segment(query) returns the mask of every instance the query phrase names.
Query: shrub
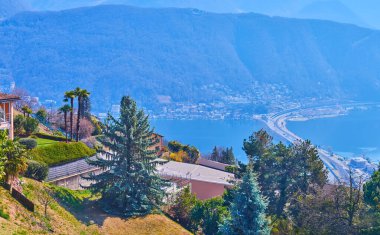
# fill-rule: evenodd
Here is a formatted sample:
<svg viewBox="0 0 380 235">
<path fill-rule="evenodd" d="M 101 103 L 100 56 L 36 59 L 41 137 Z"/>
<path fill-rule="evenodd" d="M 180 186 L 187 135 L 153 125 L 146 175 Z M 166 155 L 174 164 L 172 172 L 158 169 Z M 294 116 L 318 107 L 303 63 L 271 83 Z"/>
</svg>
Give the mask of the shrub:
<svg viewBox="0 0 380 235">
<path fill-rule="evenodd" d="M 9 214 L 4 211 L 3 208 L 0 207 L 0 217 L 5 218 L 3 219 L 9 220 L 10 217 Z"/>
<path fill-rule="evenodd" d="M 38 110 L 35 115 L 37 119 L 41 122 L 46 122 L 47 117 L 48 115 L 45 109 L 43 108 L 42 108 Z"/>
<path fill-rule="evenodd" d="M 191 228 L 192 222 L 190 216 L 190 214 L 194 206 L 194 205 L 198 203 L 198 200 L 194 194 L 192 194 L 189 187 L 186 187 L 179 193 L 173 205 L 170 206 L 169 211 L 170 215 L 176 219 L 181 225 L 187 228 Z"/>
<path fill-rule="evenodd" d="M 19 143 L 25 146 L 26 148 L 26 149 L 30 150 L 35 148 L 36 146 L 37 148 L 37 141 L 35 139 L 31 138 L 23 138 L 19 140 Z"/>
<path fill-rule="evenodd" d="M 56 130 L 56 131 L 53 132 L 53 136 L 64 137 L 64 134 L 63 136 L 62 132 Z"/>
<path fill-rule="evenodd" d="M 45 146 L 41 146 L 34 149 L 31 152 L 32 159 L 36 161 L 43 162 L 50 166 L 57 165 L 77 160 L 86 157 L 88 157 L 93 155 L 97 152 L 93 149 L 88 148 L 85 144 L 81 142 L 69 143 L 58 142 L 50 145 Z"/>
<path fill-rule="evenodd" d="M 194 232 L 198 232 L 196 231 L 201 227 L 201 231 L 205 234 L 215 235 L 218 234 L 218 227 L 229 214 L 227 207 L 224 206 L 224 202 L 222 198 L 218 197 L 213 198 L 203 201 L 198 201 L 193 207 L 191 211 L 190 217 L 192 222 L 194 223 L 193 228 Z"/>
<path fill-rule="evenodd" d="M 194 164 L 200 156 L 200 154 L 199 150 L 194 147 L 195 146 L 184 145 L 176 141 L 171 141 L 168 143 L 168 147 L 171 153 L 176 153 L 174 155 L 170 154 L 170 158 L 175 161 L 179 161 L 187 163 L 191 163 Z M 183 152 L 187 153 L 185 154 L 181 153 Z"/>
<path fill-rule="evenodd" d="M 39 138 L 52 140 L 57 141 L 66 141 L 66 138 L 64 137 L 52 135 L 47 134 L 43 133 L 36 133 L 35 136 Z"/>
<path fill-rule="evenodd" d="M 14 131 L 15 135 L 17 135 L 18 136 L 22 134 L 24 130 L 24 126 L 25 118 L 24 119 L 23 115 L 16 115 L 14 119 Z"/>
<path fill-rule="evenodd" d="M 38 129 L 39 121 L 36 119 L 30 117 L 26 117 L 25 121 L 23 126 L 25 131 L 27 135 L 29 135 L 37 131 Z"/>
<path fill-rule="evenodd" d="M 25 177 L 34 179 L 40 181 L 41 181 L 45 180 L 48 174 L 49 169 L 47 165 L 45 163 L 41 163 L 36 161 L 30 160 L 28 160 L 27 165 L 28 163 L 28 167 L 25 173 L 24 174 Z"/>
</svg>

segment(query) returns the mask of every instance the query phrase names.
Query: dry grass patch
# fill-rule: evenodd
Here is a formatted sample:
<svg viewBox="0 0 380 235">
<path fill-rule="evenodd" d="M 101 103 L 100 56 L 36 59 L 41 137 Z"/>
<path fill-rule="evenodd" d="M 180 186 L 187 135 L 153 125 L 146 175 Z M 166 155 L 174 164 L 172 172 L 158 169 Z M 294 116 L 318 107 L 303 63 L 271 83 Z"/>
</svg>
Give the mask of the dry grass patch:
<svg viewBox="0 0 380 235">
<path fill-rule="evenodd" d="M 100 234 L 100 233 L 96 225 L 89 227 L 78 221 L 74 216 L 62 207 L 54 200 L 48 208 L 48 218 L 45 218 L 44 213 L 44 208 L 36 197 L 36 190 L 46 187 L 43 184 L 29 179 L 24 179 L 25 182 L 24 187 L 25 188 L 24 192 L 30 200 L 31 199 L 36 205 L 35 212 L 31 212 L 26 209 L 12 197 L 8 191 L 0 187 L 0 205 L 7 214 L 9 214 L 9 219 L 0 218 L 0 235 L 17 234 L 78 234 L 82 235 L 89 234 Z"/>
<path fill-rule="evenodd" d="M 161 215 L 147 215 L 149 216 L 127 219 L 123 219 L 112 217 L 108 217 L 104 222 L 102 228 L 102 233 L 109 235 L 137 235 L 135 234 L 144 235 L 148 235 L 152 234 L 159 235 L 175 235 L 173 234 L 183 235 L 192 234 L 186 230 L 178 224 L 171 220 L 165 216 Z"/>
</svg>

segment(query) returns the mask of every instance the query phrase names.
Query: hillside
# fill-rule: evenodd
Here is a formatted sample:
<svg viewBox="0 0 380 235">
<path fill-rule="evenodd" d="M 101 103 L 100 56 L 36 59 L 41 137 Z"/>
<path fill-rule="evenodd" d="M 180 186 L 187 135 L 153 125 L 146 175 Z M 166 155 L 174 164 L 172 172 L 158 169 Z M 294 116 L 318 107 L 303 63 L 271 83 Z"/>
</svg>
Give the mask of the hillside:
<svg viewBox="0 0 380 235">
<path fill-rule="evenodd" d="M 87 227 L 81 223 L 71 214 L 62 207 L 57 202 L 53 202 L 48 210 L 49 220 L 44 217 L 44 209 L 37 199 L 36 190 L 43 187 L 41 184 L 31 180 L 27 180 L 24 193 L 37 205 L 35 214 L 26 209 L 13 198 L 11 196 L 4 188 L 0 187 L 0 208 L 8 214 L 9 214 L 9 219 L 0 218 L 0 235 L 15 234 L 39 234 L 51 232 L 62 234 L 100 234 L 100 232 L 96 226 Z"/>
<path fill-rule="evenodd" d="M 111 104 L 117 104 L 122 94 L 129 94 L 136 98 L 141 105 L 148 108 L 159 106 L 160 97 L 170 97 L 172 102 L 224 102 L 226 98 L 243 96 L 253 104 L 259 102 L 267 102 L 262 98 L 254 100 L 251 96 L 266 85 L 282 83 L 288 92 L 279 96 L 289 96 L 294 100 L 307 97 L 366 100 L 376 100 L 380 98 L 379 68 L 380 52 L 379 42 L 380 32 L 349 25 L 317 20 L 298 20 L 252 14 L 214 14 L 188 9 L 149 9 L 120 6 L 99 6 L 56 12 L 32 13 L 22 13 L 0 24 L 0 66 L 11 73 L 18 86 L 28 88 L 32 94 L 43 99 L 55 99 L 59 102 L 64 91 L 79 86 L 87 88 L 92 94 L 92 106 L 95 111 L 108 111 Z"/>
<path fill-rule="evenodd" d="M 169 235 L 174 234 L 190 234 L 189 232 L 173 221 L 162 215 L 149 215 L 145 217 L 127 219 L 123 219 L 106 214 L 98 209 L 94 210 L 92 205 L 81 205 L 88 194 L 65 189 L 58 187 L 50 187 L 56 195 L 60 202 L 54 200 L 48 208 L 48 213 L 49 219 L 44 218 L 44 208 L 37 198 L 37 190 L 47 187 L 47 186 L 32 180 L 24 179 L 25 183 L 23 186 L 25 195 L 36 204 L 36 212 L 32 213 L 27 210 L 13 198 L 5 189 L 0 186 L 0 211 L 10 216 L 6 220 L 0 212 L 0 235 L 17 234 L 43 234 L 47 233 L 60 234 L 92 234 L 90 235 L 103 234 L 113 235 L 120 234 L 165 234 Z M 69 205 L 60 199 L 63 195 L 69 200 Z M 76 218 L 94 225 L 86 226 Z M 73 205 L 78 206 L 73 209 Z M 77 209 L 80 205 L 80 210 Z"/>
</svg>

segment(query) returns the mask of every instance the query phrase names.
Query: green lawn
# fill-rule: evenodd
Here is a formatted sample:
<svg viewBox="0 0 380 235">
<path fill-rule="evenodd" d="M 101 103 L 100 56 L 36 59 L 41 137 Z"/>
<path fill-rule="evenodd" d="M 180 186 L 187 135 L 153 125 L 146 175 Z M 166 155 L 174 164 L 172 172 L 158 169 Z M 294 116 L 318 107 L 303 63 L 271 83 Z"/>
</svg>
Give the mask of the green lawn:
<svg viewBox="0 0 380 235">
<path fill-rule="evenodd" d="M 75 142 L 71 143 L 59 142 L 55 141 L 55 142 L 48 144 L 43 145 L 31 150 L 30 154 L 33 160 L 46 163 L 49 167 L 50 166 L 58 165 L 77 160 L 86 157 L 92 156 L 97 152 L 93 149 L 91 149 L 81 142 Z"/>
<path fill-rule="evenodd" d="M 38 138 L 36 139 L 37 143 L 37 146 L 47 146 L 58 142 L 58 141 L 46 139 Z"/>
</svg>

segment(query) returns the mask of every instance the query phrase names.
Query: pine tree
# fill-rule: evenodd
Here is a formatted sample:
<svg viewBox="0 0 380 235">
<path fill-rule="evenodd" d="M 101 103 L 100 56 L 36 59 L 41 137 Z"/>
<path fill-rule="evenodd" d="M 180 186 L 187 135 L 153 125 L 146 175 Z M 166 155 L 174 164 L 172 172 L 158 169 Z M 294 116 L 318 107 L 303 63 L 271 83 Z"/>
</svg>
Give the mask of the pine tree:
<svg viewBox="0 0 380 235">
<path fill-rule="evenodd" d="M 219 159 L 219 152 L 216 146 L 213 148 L 212 154 L 211 152 L 210 160 L 214 161 L 218 161 Z"/>
<path fill-rule="evenodd" d="M 256 178 L 251 169 L 249 169 L 243 178 L 235 193 L 233 201 L 230 206 L 230 210 L 231 216 L 224 221 L 219 228 L 220 233 L 229 235 L 233 234 L 262 235 L 270 234 L 269 224 L 265 216 L 265 212 L 267 204 L 261 195 L 258 184 Z"/>
<path fill-rule="evenodd" d="M 147 149 L 156 143 L 156 140 L 152 138 L 152 130 L 149 125 L 148 118 L 142 110 L 138 110 L 135 102 L 129 97 L 123 97 L 121 102 L 120 113 L 120 118 L 116 119 L 109 115 L 109 120 L 106 125 L 103 142 L 105 147 L 109 148 L 108 152 L 102 151 L 101 154 L 106 155 L 106 159 L 99 157 L 94 160 L 88 160 L 89 164 L 99 167 L 105 171 L 97 175 L 93 174 L 84 178 L 94 181 L 88 188 L 95 193 L 101 193 L 102 196 L 101 201 L 106 211 L 125 216 L 132 216 L 149 214 L 153 209 L 158 209 L 165 194 L 163 188 L 168 184 L 160 178 L 156 173 L 152 161 L 155 157 L 155 152 Z"/>
<path fill-rule="evenodd" d="M 225 162 L 226 164 L 235 165 L 236 163 L 235 157 L 233 152 L 233 148 L 231 147 L 232 148 L 227 148 L 226 153 L 226 159 L 225 159 L 226 161 Z"/>
</svg>

